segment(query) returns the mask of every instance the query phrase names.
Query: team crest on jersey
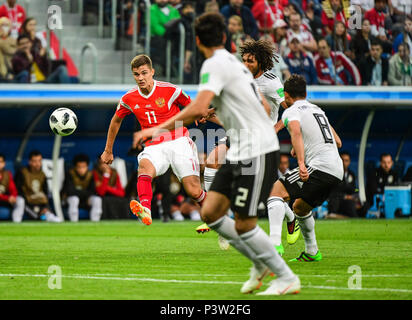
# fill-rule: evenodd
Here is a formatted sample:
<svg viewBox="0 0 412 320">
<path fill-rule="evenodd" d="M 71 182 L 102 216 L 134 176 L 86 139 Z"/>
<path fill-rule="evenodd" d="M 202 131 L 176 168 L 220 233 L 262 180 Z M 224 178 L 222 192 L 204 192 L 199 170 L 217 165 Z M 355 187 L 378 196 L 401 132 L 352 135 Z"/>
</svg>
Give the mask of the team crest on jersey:
<svg viewBox="0 0 412 320">
<path fill-rule="evenodd" d="M 134 107 L 135 110 L 140 108 L 138 104 L 137 103 Z"/>
<path fill-rule="evenodd" d="M 156 99 L 155 102 L 157 106 L 157 107 L 161 108 L 165 106 L 165 99 L 162 97 L 160 97 Z"/>
</svg>

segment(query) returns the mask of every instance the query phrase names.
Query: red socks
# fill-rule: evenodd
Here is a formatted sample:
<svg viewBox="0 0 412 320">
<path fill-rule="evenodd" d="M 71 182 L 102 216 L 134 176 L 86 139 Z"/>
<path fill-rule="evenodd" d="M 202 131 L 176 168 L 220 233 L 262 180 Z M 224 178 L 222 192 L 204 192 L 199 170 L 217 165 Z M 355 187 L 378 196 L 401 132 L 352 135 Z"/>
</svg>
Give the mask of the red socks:
<svg viewBox="0 0 412 320">
<path fill-rule="evenodd" d="M 199 197 L 194 199 L 198 204 L 202 207 L 204 201 L 207 193 L 203 190 L 202 191 L 202 192 Z"/>
<path fill-rule="evenodd" d="M 138 177 L 137 188 L 139 200 L 142 205 L 150 210 L 151 210 L 151 203 L 153 195 L 152 188 L 152 179 L 150 176 L 146 175 L 141 175 L 139 176 Z"/>
</svg>

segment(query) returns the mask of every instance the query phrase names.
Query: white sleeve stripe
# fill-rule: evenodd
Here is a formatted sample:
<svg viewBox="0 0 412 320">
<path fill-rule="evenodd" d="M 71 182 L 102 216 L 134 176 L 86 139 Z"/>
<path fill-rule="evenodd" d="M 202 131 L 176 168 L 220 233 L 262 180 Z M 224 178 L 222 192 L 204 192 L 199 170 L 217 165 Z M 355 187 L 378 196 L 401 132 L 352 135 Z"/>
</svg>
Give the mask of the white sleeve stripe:
<svg viewBox="0 0 412 320">
<path fill-rule="evenodd" d="M 133 113 L 133 112 L 132 108 L 125 103 L 121 100 L 120 99 L 120 104 L 124 107 L 129 110 Z"/>
<path fill-rule="evenodd" d="M 182 90 L 180 88 L 176 87 L 175 91 L 171 98 L 169 99 L 168 104 L 168 109 L 170 110 L 171 107 L 174 102 L 178 97 L 181 94 Z"/>
</svg>

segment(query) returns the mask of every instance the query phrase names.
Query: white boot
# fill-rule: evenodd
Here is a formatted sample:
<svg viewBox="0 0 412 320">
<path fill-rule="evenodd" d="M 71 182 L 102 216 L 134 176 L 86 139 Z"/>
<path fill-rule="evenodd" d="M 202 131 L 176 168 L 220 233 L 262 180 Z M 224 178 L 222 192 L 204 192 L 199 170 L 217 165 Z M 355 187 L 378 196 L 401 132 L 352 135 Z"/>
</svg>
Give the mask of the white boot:
<svg viewBox="0 0 412 320">
<path fill-rule="evenodd" d="M 269 287 L 263 292 L 260 292 L 256 294 L 258 295 L 276 295 L 295 294 L 299 293 L 301 289 L 301 285 L 298 276 L 295 276 L 295 278 L 287 280 L 282 279 L 280 278 L 276 279 L 271 282 Z"/>
</svg>

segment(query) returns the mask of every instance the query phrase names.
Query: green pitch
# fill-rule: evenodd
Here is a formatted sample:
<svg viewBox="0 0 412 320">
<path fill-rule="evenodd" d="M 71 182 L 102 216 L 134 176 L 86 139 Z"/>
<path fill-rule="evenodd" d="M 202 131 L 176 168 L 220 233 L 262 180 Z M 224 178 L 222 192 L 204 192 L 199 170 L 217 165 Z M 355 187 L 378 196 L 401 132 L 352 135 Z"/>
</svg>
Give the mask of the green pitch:
<svg viewBox="0 0 412 320">
<path fill-rule="evenodd" d="M 239 293 L 242 282 L 248 279 L 249 262 L 231 247 L 228 251 L 221 251 L 218 246 L 216 233 L 197 234 L 194 229 L 200 223 L 190 222 L 178 222 L 163 223 L 156 221 L 148 227 L 134 220 L 118 222 L 105 221 L 98 223 L 89 222 L 54 224 L 35 222 L 27 222 L 20 224 L 0 223 L 0 299 L 211 299 L 408 299 L 412 299 L 412 220 L 375 220 L 317 221 L 316 228 L 319 246 L 324 260 L 316 263 L 288 263 L 301 278 L 302 290 L 298 295 L 282 297 L 261 297 L 254 295 L 243 295 Z M 301 237 L 294 246 L 287 245 L 284 234 L 285 257 L 287 261 L 299 255 L 305 246 Z M 59 286 L 58 280 L 49 277 L 56 274 L 49 266 L 60 266 L 62 272 L 61 289 L 50 289 L 48 284 Z M 361 289 L 348 289 L 348 283 L 359 284 L 359 273 L 347 273 L 350 266 L 359 266 L 361 271 Z M 260 224 L 267 232 L 268 228 L 267 220 L 261 220 Z M 261 290 L 265 288 L 272 278 L 267 278 Z"/>
</svg>

